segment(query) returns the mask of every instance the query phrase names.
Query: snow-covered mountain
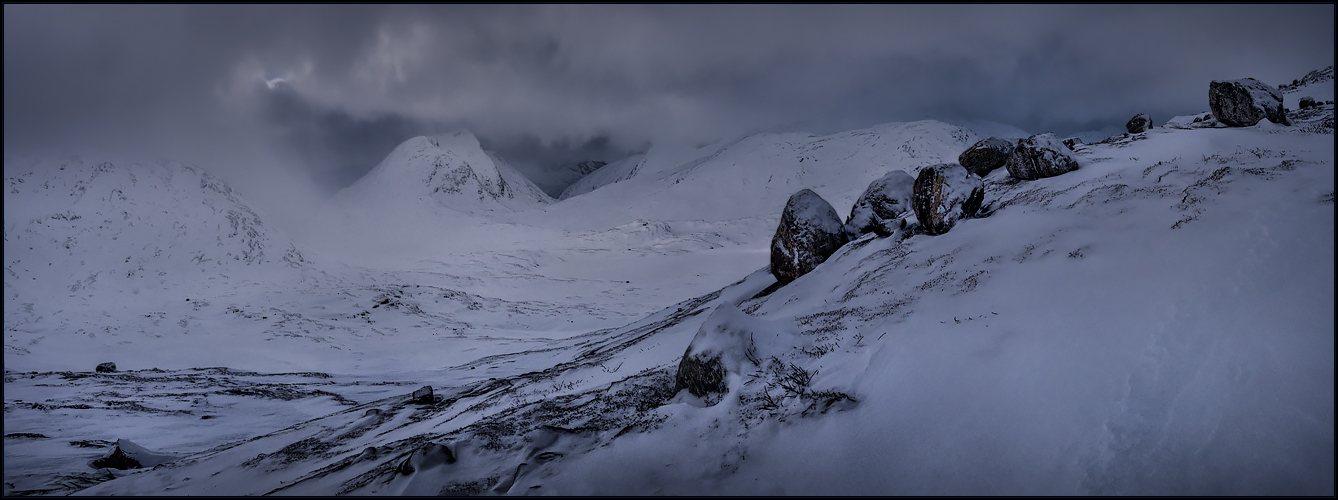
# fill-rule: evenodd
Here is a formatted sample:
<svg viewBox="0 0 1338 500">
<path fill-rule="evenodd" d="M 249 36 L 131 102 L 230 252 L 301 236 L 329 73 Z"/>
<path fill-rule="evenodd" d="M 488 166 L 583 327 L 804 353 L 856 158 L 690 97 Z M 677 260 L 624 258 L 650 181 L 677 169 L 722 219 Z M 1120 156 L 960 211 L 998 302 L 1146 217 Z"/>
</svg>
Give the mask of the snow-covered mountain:
<svg viewBox="0 0 1338 500">
<path fill-rule="evenodd" d="M 646 156 L 643 154 L 638 154 L 605 165 L 578 178 L 565 188 L 559 196 L 560 200 L 589 192 L 602 186 L 630 178 L 636 173 L 637 167 Z"/>
<path fill-rule="evenodd" d="M 550 203 L 552 199 L 498 156 L 490 155 L 482 149 L 476 137 L 466 131 L 448 134 L 414 137 L 400 144 L 380 163 L 356 182 L 339 193 L 339 199 L 353 206 L 398 206 L 405 200 L 424 202 L 462 212 L 476 212 L 496 210 L 522 210 Z"/>
<path fill-rule="evenodd" d="M 407 386 L 391 397 L 360 400 L 352 380 L 323 387 L 357 403 L 317 419 L 92 486 L 85 494 L 966 494 L 1328 494 L 1333 491 L 1334 171 L 1333 136 L 1266 124 L 1242 129 L 1155 129 L 1143 135 L 1078 148 L 1079 171 L 1023 183 L 998 170 L 987 177 L 986 217 L 962 221 L 946 235 L 856 239 L 808 275 L 765 295 L 774 280 L 764 266 L 731 286 L 679 303 L 618 329 L 548 343 L 544 348 L 482 358 L 423 377 L 437 397 L 415 402 Z M 743 331 L 753 344 L 740 371 L 727 376 L 728 394 L 698 398 L 674 391 L 674 372 L 685 347 L 702 330 Z M 91 393 L 98 385 L 90 381 L 66 390 Z"/>
<path fill-rule="evenodd" d="M 106 161 L 69 157 L 52 161 L 15 160 L 5 164 L 4 229 L 6 324 L 24 314 L 12 309 L 18 302 L 30 304 L 26 308 L 62 308 L 59 303 L 127 293 L 121 300 L 128 300 L 144 291 L 181 292 L 180 286 L 230 275 L 283 272 L 285 268 L 304 268 L 308 260 L 291 241 L 268 225 L 262 215 L 221 180 L 194 166 L 164 162 Z"/>
<path fill-rule="evenodd" d="M 772 230 L 788 197 L 799 189 L 810 188 L 827 198 L 844 217 L 867 184 L 896 168 L 915 174 L 921 166 L 955 161 L 959 153 L 979 138 L 970 130 L 935 120 L 891 124 L 824 136 L 797 133 L 756 135 L 696 149 L 659 152 L 654 147 L 643 157 L 634 157 L 610 164 L 569 188 L 562 202 L 551 206 L 547 213 L 574 220 L 577 212 L 591 216 L 579 218 L 580 222 L 606 224 L 613 221 L 591 207 L 599 205 L 626 207 L 608 217 L 629 216 L 643 219 L 724 221 L 755 217 L 769 218 Z"/>
<path fill-rule="evenodd" d="M 526 172 L 529 179 L 554 198 L 559 198 L 563 191 L 582 178 L 598 170 L 610 162 L 595 160 L 584 160 Z"/>
<path fill-rule="evenodd" d="M 180 495 L 300 494 L 1311 494 L 1333 495 L 1334 106 L 1326 105 L 1285 127 L 1266 122 L 1247 128 L 1165 128 L 1076 148 L 1080 169 L 1056 177 L 1018 182 L 1000 168 L 986 177 L 983 215 L 961 221 L 945 235 L 855 239 L 810 273 L 780 288 L 767 269 L 768 245 L 788 196 L 805 187 L 822 195 L 844 216 L 869 182 L 890 172 L 952 161 L 979 137 L 963 128 L 932 121 L 893 124 L 826 136 L 769 133 L 697 148 L 660 148 L 593 172 L 587 190 L 554 203 L 502 194 L 506 171 L 462 135 L 409 141 L 344 196 L 350 210 L 381 202 L 451 222 L 414 218 L 412 231 L 441 235 L 415 265 L 392 269 L 339 267 L 319 259 L 255 286 L 218 276 L 210 288 L 176 285 L 176 296 L 127 312 L 101 305 L 111 294 L 95 287 L 87 315 L 14 303 L 10 293 L 43 298 L 52 292 L 6 274 L 6 364 L 64 363 L 52 342 L 67 342 L 85 371 L 106 357 L 128 373 L 6 372 L 5 490 L 7 494 Z M 675 373 L 689 342 L 720 331 L 752 345 L 733 354 L 727 393 L 698 398 L 676 389 Z M 149 469 L 93 469 L 88 463 L 112 452 L 123 438 L 129 454 L 180 458 Z M 13 219 L 6 194 L 6 264 L 19 227 L 62 203 Z M 100 321 L 124 325 L 119 338 L 96 330 L 97 344 L 71 330 Z M 186 358 L 165 370 L 142 369 L 159 351 Z M 36 256 L 58 265 L 72 258 L 50 247 Z M 209 292 L 208 304 L 181 300 L 182 290 Z M 220 276 L 262 266 L 235 259 Z M 465 238 L 478 248 L 437 244 Z M 433 396 L 410 395 L 426 384 Z"/>
</svg>

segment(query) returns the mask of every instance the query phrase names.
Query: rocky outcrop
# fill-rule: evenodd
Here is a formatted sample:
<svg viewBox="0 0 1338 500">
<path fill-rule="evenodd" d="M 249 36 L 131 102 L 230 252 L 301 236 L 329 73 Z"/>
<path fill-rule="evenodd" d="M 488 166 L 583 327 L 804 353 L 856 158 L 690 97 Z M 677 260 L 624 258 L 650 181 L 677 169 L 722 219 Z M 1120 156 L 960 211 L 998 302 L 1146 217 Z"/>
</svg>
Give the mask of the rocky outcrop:
<svg viewBox="0 0 1338 500">
<path fill-rule="evenodd" d="M 715 309 L 702 325 L 686 350 L 677 370 L 675 392 L 686 389 L 694 396 L 703 397 L 711 393 L 723 393 L 728 391 L 727 373 L 741 373 L 745 366 L 759 365 L 753 333 L 749 327 L 755 320 L 726 301 Z"/>
<path fill-rule="evenodd" d="M 1219 81 L 1211 81 L 1209 92 L 1209 106 L 1214 116 L 1219 122 L 1234 127 L 1252 126 L 1266 118 L 1275 124 L 1290 125 L 1287 119 L 1282 96 L 1275 88 L 1251 78 L 1237 80 Z"/>
<path fill-rule="evenodd" d="M 685 354 L 679 364 L 676 380 L 676 390 L 688 389 L 691 394 L 701 398 L 709 393 L 721 393 L 727 390 L 724 380 L 725 372 L 719 356 Z"/>
<path fill-rule="evenodd" d="M 902 217 L 911 210 L 911 201 L 915 179 L 909 174 L 900 170 L 896 170 L 872 182 L 857 200 L 846 223 L 846 231 L 855 237 L 872 231 L 882 237 L 890 236 L 898 230 L 904 228 L 905 221 Z"/>
<path fill-rule="evenodd" d="M 1071 151 L 1051 133 L 1033 135 L 1020 141 L 1005 165 L 1011 176 L 1023 180 L 1031 180 L 1059 175 L 1078 169 L 1079 163 Z"/>
<path fill-rule="evenodd" d="M 114 362 L 106 362 L 98 365 L 95 370 L 98 373 L 113 373 L 117 371 L 117 368 Z"/>
<path fill-rule="evenodd" d="M 923 168 L 914 182 L 912 204 L 915 213 L 924 232 L 931 235 L 939 235 L 948 232 L 961 218 L 974 216 L 982 205 L 984 192 L 982 180 L 958 164 L 941 164 Z"/>
<path fill-rule="evenodd" d="M 112 451 L 102 457 L 91 462 L 91 466 L 98 469 L 107 468 L 122 470 L 136 469 L 155 466 L 178 459 L 176 455 L 148 450 L 127 439 L 119 439 Z"/>
<path fill-rule="evenodd" d="M 413 392 L 411 396 L 411 401 L 415 403 L 426 404 L 430 404 L 435 402 L 431 386 L 423 386 L 423 387 Z"/>
<path fill-rule="evenodd" d="M 1131 134 L 1146 132 L 1148 130 L 1153 127 L 1151 117 L 1145 113 L 1139 113 L 1130 119 L 1126 124 L 1126 130 Z"/>
<path fill-rule="evenodd" d="M 830 204 L 810 189 L 803 189 L 790 197 L 782 214 L 779 226 L 773 238 L 771 248 L 771 272 L 781 284 L 786 284 L 807 273 L 823 262 L 838 249 L 847 242 L 847 236 L 838 214 Z"/>
<path fill-rule="evenodd" d="M 973 174 L 983 177 L 992 171 L 1004 165 L 1015 146 L 1013 141 L 997 137 L 990 137 L 974 144 L 959 156 L 959 163 Z"/>
<path fill-rule="evenodd" d="M 1309 96 L 1301 97 L 1298 104 L 1299 109 L 1306 109 L 1318 106 L 1320 104 L 1314 98 Z"/>
<path fill-rule="evenodd" d="M 1076 147 L 1085 143 L 1081 139 L 1076 137 L 1072 137 L 1063 140 L 1062 143 L 1071 151 L 1076 151 Z"/>
</svg>

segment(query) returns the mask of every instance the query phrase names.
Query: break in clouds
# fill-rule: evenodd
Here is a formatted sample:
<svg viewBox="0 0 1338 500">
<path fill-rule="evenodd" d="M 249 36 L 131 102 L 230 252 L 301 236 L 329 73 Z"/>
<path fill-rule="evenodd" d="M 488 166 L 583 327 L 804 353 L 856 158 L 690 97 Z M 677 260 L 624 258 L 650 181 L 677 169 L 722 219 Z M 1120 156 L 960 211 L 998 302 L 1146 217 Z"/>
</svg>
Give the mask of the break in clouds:
<svg viewBox="0 0 1338 500">
<path fill-rule="evenodd" d="M 615 160 L 658 143 L 701 143 L 763 131 L 835 132 L 887 122 L 933 118 L 964 123 L 1001 122 L 1032 132 L 1071 133 L 1119 126 L 1136 112 L 1148 112 L 1157 120 L 1206 110 L 1206 85 L 1212 79 L 1253 77 L 1276 85 L 1334 63 L 1334 7 L 1330 5 L 1024 5 L 712 6 L 708 5 L 312 6 L 228 5 L 169 6 L 11 5 L 4 6 L 5 154 L 107 150 L 196 162 L 244 184 L 250 173 L 284 174 L 330 192 L 353 182 L 403 140 L 419 134 L 467 128 L 531 177 L 582 160 Z"/>
</svg>

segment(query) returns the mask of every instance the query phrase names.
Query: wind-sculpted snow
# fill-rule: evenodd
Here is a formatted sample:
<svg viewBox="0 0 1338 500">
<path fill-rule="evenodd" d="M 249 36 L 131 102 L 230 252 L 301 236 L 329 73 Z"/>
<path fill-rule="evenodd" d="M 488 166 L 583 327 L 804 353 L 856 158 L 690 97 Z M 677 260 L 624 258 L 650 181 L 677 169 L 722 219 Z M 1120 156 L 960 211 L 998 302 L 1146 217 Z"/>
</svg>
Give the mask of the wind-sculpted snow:
<svg viewBox="0 0 1338 500">
<path fill-rule="evenodd" d="M 144 408 L 202 412 L 171 386 L 131 396 L 117 377 L 148 376 L 118 357 L 120 372 L 69 377 L 8 372 L 6 384 L 6 492 L 33 492 L 47 482 L 15 473 L 50 441 L 72 457 L 70 442 L 110 443 L 122 438 L 183 459 L 117 476 L 71 460 L 39 469 L 61 484 L 50 491 L 97 495 L 704 494 L 998 495 L 1333 494 L 1334 156 L 1332 135 L 1264 124 L 1247 128 L 1156 129 L 1076 148 L 1082 169 L 1024 182 L 998 170 L 984 178 L 985 207 L 946 234 L 893 239 L 867 234 L 841 247 L 817 269 L 777 288 L 760 250 L 740 281 L 619 326 L 555 338 L 477 337 L 469 343 L 398 340 L 476 314 L 464 332 L 506 318 L 521 324 L 555 305 L 462 295 L 446 301 L 453 278 L 403 272 L 341 277 L 337 291 L 316 300 L 285 296 L 240 308 L 240 316 L 286 311 L 284 331 L 296 334 L 365 310 L 377 329 L 350 325 L 347 334 L 367 337 L 356 349 L 396 343 L 367 357 L 436 356 L 444 368 L 399 373 L 386 367 L 320 370 L 331 377 L 204 374 L 213 422 L 239 421 L 281 401 L 265 394 L 291 394 L 283 414 L 228 428 L 240 435 L 144 439 L 150 414 L 121 415 L 104 431 L 80 418 L 131 401 Z M 645 212 L 653 213 L 658 193 L 729 171 L 732 165 L 787 165 L 771 158 L 745 164 L 743 151 L 770 136 L 740 142 L 699 163 L 655 169 L 551 206 L 547 217 L 571 216 L 585 199 L 611 200 L 639 185 Z M 726 391 L 699 397 L 675 389 L 677 366 L 703 326 L 748 334 L 757 349 L 724 378 Z M 582 234 L 583 242 L 636 243 L 707 231 L 746 233 L 749 226 L 697 214 L 626 219 Z M 850 200 L 888 170 L 916 171 L 935 160 L 868 167 L 878 173 L 836 190 L 834 176 L 806 170 L 803 176 Z M 216 401 L 229 377 L 239 385 L 228 410 Z M 409 394 L 425 384 L 441 399 L 415 404 Z M 543 269 L 539 253 L 518 255 L 517 268 Z M 154 414 L 154 418 L 200 418 L 193 413 Z M 671 210 L 715 209 L 688 201 Z M 638 177 L 672 171 L 657 184 Z M 107 452 L 89 448 L 87 461 Z M 69 434 L 65 422 L 85 422 Z"/>
</svg>

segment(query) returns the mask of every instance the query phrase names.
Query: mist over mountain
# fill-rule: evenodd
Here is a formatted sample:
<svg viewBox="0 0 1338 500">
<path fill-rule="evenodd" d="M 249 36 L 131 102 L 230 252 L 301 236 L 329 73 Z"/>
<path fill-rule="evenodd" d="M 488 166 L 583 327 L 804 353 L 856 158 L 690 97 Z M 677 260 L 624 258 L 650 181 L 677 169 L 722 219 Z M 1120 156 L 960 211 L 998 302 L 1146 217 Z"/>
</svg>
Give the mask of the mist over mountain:
<svg viewBox="0 0 1338 500">
<path fill-rule="evenodd" d="M 160 6 L 6 5 L 4 205 L 4 495 L 92 495 L 1334 495 L 1334 200 L 1333 5 L 1089 5 Z"/>
</svg>

